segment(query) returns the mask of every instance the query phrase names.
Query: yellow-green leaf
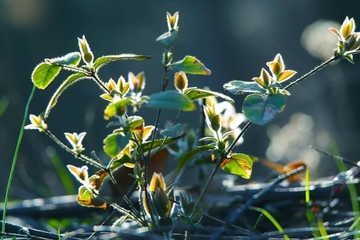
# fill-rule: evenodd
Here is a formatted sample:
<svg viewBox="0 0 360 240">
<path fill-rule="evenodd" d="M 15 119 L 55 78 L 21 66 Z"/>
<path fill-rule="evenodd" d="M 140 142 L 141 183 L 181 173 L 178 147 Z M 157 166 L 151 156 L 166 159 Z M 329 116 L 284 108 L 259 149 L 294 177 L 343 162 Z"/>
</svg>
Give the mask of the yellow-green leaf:
<svg viewBox="0 0 360 240">
<path fill-rule="evenodd" d="M 121 116 L 126 113 L 126 106 L 131 103 L 131 99 L 127 98 L 125 98 L 116 102 L 112 102 L 108 104 L 108 105 L 104 111 L 104 119 L 107 120 L 114 116 Z"/>
<path fill-rule="evenodd" d="M 108 55 L 100 57 L 96 59 L 93 65 L 94 68 L 99 69 L 103 66 L 110 62 L 114 61 L 123 60 L 144 60 L 152 58 L 150 56 L 131 54 L 119 54 L 117 55 Z"/>
<path fill-rule="evenodd" d="M 62 67 L 61 66 L 53 65 L 43 62 L 36 66 L 32 74 L 32 81 L 37 88 L 41 89 L 45 89 L 55 78 L 60 72 Z"/>
<path fill-rule="evenodd" d="M 175 71 L 183 71 L 186 73 L 190 74 L 207 75 L 211 75 L 211 70 L 206 67 L 202 62 L 195 57 L 193 56 L 187 55 L 181 60 L 173 63 L 167 66 L 172 70 Z"/>
<path fill-rule="evenodd" d="M 209 90 L 196 88 L 197 87 L 193 87 L 191 88 L 187 88 L 184 92 L 184 93 L 189 99 L 193 101 L 201 99 L 212 96 L 217 97 L 219 97 L 231 103 L 234 103 L 234 100 L 226 95 L 225 95 L 221 93 Z"/>
<path fill-rule="evenodd" d="M 128 133 L 124 135 L 121 133 L 115 133 L 108 135 L 104 140 L 104 146 L 103 148 L 105 153 L 111 158 L 115 158 L 125 147 L 129 142 L 131 135 L 131 133 Z"/>
<path fill-rule="evenodd" d="M 220 166 L 224 171 L 233 174 L 240 176 L 246 179 L 248 179 L 251 177 L 253 160 L 252 162 L 252 160 L 248 155 L 240 153 L 235 153 L 231 155 L 231 157 L 224 160 L 223 161 Z"/>
</svg>

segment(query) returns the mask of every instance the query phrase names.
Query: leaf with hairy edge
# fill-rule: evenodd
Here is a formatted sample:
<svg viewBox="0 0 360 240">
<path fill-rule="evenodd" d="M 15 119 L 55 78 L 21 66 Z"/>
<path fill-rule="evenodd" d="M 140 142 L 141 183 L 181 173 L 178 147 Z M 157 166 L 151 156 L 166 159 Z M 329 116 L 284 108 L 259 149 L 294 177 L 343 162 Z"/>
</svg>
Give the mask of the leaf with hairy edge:
<svg viewBox="0 0 360 240">
<path fill-rule="evenodd" d="M 182 138 L 187 134 L 185 133 L 184 133 L 180 135 L 172 138 L 160 139 L 154 140 L 153 144 L 151 141 L 144 143 L 143 143 L 140 145 L 143 152 L 145 152 L 149 151 L 149 148 L 152 147 L 152 151 L 153 150 L 161 146 L 165 146 L 174 142 Z"/>
<path fill-rule="evenodd" d="M 94 63 L 94 68 L 99 69 L 103 66 L 110 62 L 114 61 L 123 60 L 144 60 L 152 58 L 150 56 L 131 54 L 119 54 L 117 55 L 108 55 L 97 58 Z"/>
<path fill-rule="evenodd" d="M 42 62 L 36 66 L 31 76 L 33 84 L 38 88 L 41 89 L 45 89 L 55 78 L 60 72 L 62 67 L 61 66 L 53 65 L 47 64 L 49 63 Z"/>
<path fill-rule="evenodd" d="M 251 177 L 252 169 L 252 163 L 253 163 L 250 157 L 245 154 L 239 153 L 235 153 L 231 155 L 231 157 L 224 160 L 223 161 L 220 166 L 224 171 L 233 174 L 240 176 L 245 179 L 249 179 Z"/>
<path fill-rule="evenodd" d="M 131 133 L 128 133 L 124 135 L 121 133 L 113 133 L 109 135 L 104 139 L 104 146 L 103 148 L 105 153 L 111 158 L 115 158 L 124 148 L 129 142 L 130 141 Z"/>
<path fill-rule="evenodd" d="M 116 102 L 112 102 L 108 104 L 108 105 L 104 111 L 104 119 L 107 120 L 114 116 L 121 116 L 126 113 L 126 106 L 130 104 L 131 103 L 131 99 L 129 98 L 125 98 Z"/>
<path fill-rule="evenodd" d="M 225 100 L 231 103 L 234 103 L 234 100 L 231 98 L 221 93 L 204 89 L 200 89 L 195 87 L 190 87 L 192 88 L 187 88 L 184 92 L 185 96 L 189 98 L 189 99 L 193 101 L 204 98 L 212 96 L 217 97 L 223 98 Z"/>
<path fill-rule="evenodd" d="M 87 74 L 83 73 L 76 73 L 71 75 L 60 85 L 52 96 L 49 102 L 45 111 L 44 118 L 48 118 L 49 115 L 51 110 L 56 104 L 58 99 L 63 92 L 71 85 L 80 80 L 85 79 L 92 79 L 89 77 L 85 75 Z"/>
<path fill-rule="evenodd" d="M 286 96 L 282 94 L 278 93 L 278 94 L 265 95 L 255 94 L 248 95 L 245 99 L 243 103 L 242 110 L 245 116 L 251 121 L 256 124 L 263 125 L 267 123 L 273 119 L 277 113 L 282 111 L 285 107 L 286 100 Z"/>
<path fill-rule="evenodd" d="M 192 74 L 207 75 L 211 75 L 211 70 L 210 70 L 199 60 L 196 57 L 188 55 L 181 60 L 170 64 L 168 66 L 171 70 L 176 71 L 184 71 L 185 73 Z"/>
<path fill-rule="evenodd" d="M 204 145 L 198 146 L 195 148 L 187 152 L 183 155 L 179 161 L 178 165 L 177 166 L 177 171 L 179 172 L 187 162 L 191 160 L 194 156 L 200 152 L 208 150 L 212 150 L 214 149 L 214 145 L 212 144 L 206 144 L 208 145 Z"/>
<path fill-rule="evenodd" d="M 63 56 L 49 59 L 45 59 L 45 62 L 49 64 L 59 65 L 63 65 L 78 66 L 81 60 L 81 54 L 78 52 L 72 52 Z"/>
<path fill-rule="evenodd" d="M 134 162 L 128 155 L 124 155 L 120 158 L 119 158 L 111 160 L 107 167 L 111 172 L 116 171 L 114 170 L 118 169 L 126 163 L 134 163 Z"/>
<path fill-rule="evenodd" d="M 153 108 L 163 108 L 177 110 L 188 111 L 192 111 L 196 109 L 196 107 L 194 103 L 185 96 L 182 94 L 176 91 L 170 90 L 172 91 L 167 91 L 156 93 L 151 95 L 149 100 L 145 105 L 145 106 Z"/>
<path fill-rule="evenodd" d="M 252 81 L 233 80 L 223 85 L 224 89 L 225 89 L 236 95 L 250 93 L 264 93 L 267 91 L 259 86 L 256 82 Z"/>
</svg>

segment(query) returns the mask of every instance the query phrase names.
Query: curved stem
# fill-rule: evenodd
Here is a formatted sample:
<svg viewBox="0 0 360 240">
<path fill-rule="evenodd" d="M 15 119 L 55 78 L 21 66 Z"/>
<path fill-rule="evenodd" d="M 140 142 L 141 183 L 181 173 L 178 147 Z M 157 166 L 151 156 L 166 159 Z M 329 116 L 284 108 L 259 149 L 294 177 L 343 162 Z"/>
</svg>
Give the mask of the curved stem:
<svg viewBox="0 0 360 240">
<path fill-rule="evenodd" d="M 289 84 L 283 88 L 286 90 L 296 85 L 303 80 L 307 78 L 315 73 L 319 71 L 326 66 L 332 62 L 338 59 L 334 56 L 332 57 L 326 61 L 317 66 L 313 69 L 307 73 L 297 79 Z"/>
</svg>

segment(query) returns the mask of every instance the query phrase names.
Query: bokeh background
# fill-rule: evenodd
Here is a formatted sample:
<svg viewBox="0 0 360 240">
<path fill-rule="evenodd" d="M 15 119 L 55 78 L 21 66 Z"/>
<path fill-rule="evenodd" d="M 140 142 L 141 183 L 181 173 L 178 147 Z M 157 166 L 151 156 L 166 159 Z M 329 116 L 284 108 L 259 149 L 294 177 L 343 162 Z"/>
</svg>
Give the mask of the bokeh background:
<svg viewBox="0 0 360 240">
<path fill-rule="evenodd" d="M 151 55 L 151 60 L 142 62 L 132 61 L 117 62 L 104 67 L 100 72 L 103 79 L 107 81 L 111 77 L 116 79 L 121 75 L 126 77 L 129 71 L 135 72 L 145 71 L 147 84 L 146 95 L 160 90 L 163 73 L 161 62 L 163 46 L 154 40 L 166 30 L 165 12 L 180 12 L 180 31 L 174 50 L 175 61 L 187 54 L 194 55 L 213 71 L 211 76 L 188 76 L 191 86 L 207 87 L 225 93 L 222 87 L 224 83 L 236 79 L 248 80 L 260 74 L 260 69 L 278 53 L 282 54 L 288 68 L 296 70 L 299 76 L 307 72 L 332 54 L 336 37 L 328 33 L 329 24 L 338 28 L 346 16 L 353 17 L 360 22 L 359 5 L 356 1 L 346 1 L 341 4 L 335 0 L 310 1 L 265 0 L 189 1 L 103 1 L 87 0 L 65 1 L 27 0 L 0 0 L 0 164 L 0 200 L 4 197 L 6 184 L 26 102 L 32 87 L 30 76 L 34 67 L 45 58 L 60 56 L 72 51 L 77 51 L 77 37 L 85 35 L 95 55 L 99 56 L 107 54 L 128 53 Z M 330 142 L 334 141 L 344 157 L 356 161 L 359 157 L 359 96 L 359 58 L 355 56 L 355 65 L 343 61 L 325 69 L 293 88 L 285 110 L 266 126 L 254 126 L 245 134 L 245 141 L 238 149 L 243 152 L 283 163 L 300 159 L 310 164 L 313 178 L 329 176 L 337 172 L 334 161 L 318 154 L 307 146 L 314 145 L 326 151 Z M 59 195 L 67 193 L 59 180 L 56 164 L 61 163 L 63 168 L 68 163 L 81 166 L 80 162 L 64 151 L 44 135 L 36 131 L 25 131 L 10 198 L 19 199 Z M 105 128 L 106 123 L 102 116 L 106 102 L 99 100 L 100 90 L 95 84 L 84 81 L 75 85 L 66 91 L 53 111 L 48 121 L 51 131 L 64 141 L 63 132 L 88 132 L 84 144 L 88 152 L 94 150 L 101 156 L 102 140 L 111 130 Z M 39 114 L 44 110 L 52 94 L 66 75 L 62 73 L 46 91 L 37 91 L 30 107 L 30 113 Z M 251 181 L 260 181 L 272 171 L 256 163 Z M 198 112 L 182 114 L 181 121 L 197 127 Z M 154 111 L 145 110 L 141 112 L 150 124 L 154 124 Z M 233 96 L 236 101 L 236 107 L 240 112 L 243 96 Z M 164 116 L 171 118 L 176 113 L 169 111 Z"/>
</svg>

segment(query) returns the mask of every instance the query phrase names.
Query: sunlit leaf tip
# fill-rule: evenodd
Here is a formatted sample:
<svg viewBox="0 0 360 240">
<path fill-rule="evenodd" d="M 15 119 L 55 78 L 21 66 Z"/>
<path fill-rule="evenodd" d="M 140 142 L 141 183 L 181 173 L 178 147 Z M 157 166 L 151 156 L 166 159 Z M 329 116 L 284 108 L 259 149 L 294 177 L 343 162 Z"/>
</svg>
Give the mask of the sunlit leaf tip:
<svg viewBox="0 0 360 240">
<path fill-rule="evenodd" d="M 211 75 L 211 70 L 206 67 L 202 62 L 195 57 L 193 56 L 187 55 L 181 60 L 173 63 L 168 66 L 171 70 L 178 71 L 183 71 L 186 73 L 190 74 L 207 75 Z"/>
</svg>

